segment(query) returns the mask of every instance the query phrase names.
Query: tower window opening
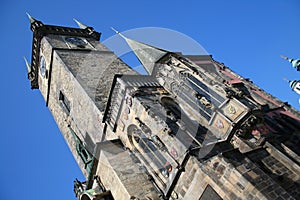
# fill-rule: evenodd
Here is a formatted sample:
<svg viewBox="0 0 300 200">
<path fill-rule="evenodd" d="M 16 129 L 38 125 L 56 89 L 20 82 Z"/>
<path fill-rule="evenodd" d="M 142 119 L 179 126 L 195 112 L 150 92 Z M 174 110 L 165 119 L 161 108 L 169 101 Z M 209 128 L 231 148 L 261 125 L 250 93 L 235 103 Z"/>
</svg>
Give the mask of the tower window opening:
<svg viewBox="0 0 300 200">
<path fill-rule="evenodd" d="M 68 114 L 69 114 L 71 109 L 70 105 L 70 101 L 66 98 L 64 94 L 60 91 L 59 96 L 59 100 L 62 106 L 66 112 Z"/>
<path fill-rule="evenodd" d="M 86 164 L 90 161 L 90 157 L 89 154 L 85 148 L 81 143 L 78 148 L 78 152 L 84 163 Z"/>
<path fill-rule="evenodd" d="M 80 157 L 84 164 L 84 169 L 86 169 L 89 174 L 92 167 L 91 166 L 91 165 L 93 161 L 93 155 L 87 150 L 85 146 L 81 140 L 75 132 L 71 127 L 72 126 L 68 126 L 72 135 L 73 136 L 76 147 L 76 151 L 79 157 Z"/>
<path fill-rule="evenodd" d="M 92 158 L 92 156 L 86 149 L 83 145 L 83 144 L 79 142 L 76 147 L 77 152 L 81 159 L 84 163 L 85 165 L 85 169 L 89 169 L 90 167 L 88 166 L 92 161 L 93 156 Z"/>
</svg>

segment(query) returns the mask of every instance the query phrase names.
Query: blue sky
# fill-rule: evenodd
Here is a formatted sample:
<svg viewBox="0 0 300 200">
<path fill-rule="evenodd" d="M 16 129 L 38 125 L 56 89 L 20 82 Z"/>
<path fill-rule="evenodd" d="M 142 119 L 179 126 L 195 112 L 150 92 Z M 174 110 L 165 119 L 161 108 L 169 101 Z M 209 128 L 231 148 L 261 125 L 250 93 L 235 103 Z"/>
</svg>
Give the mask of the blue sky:
<svg viewBox="0 0 300 200">
<path fill-rule="evenodd" d="M 52 24 L 77 27 L 72 19 L 76 18 L 102 32 L 102 41 L 114 34 L 110 27 L 115 27 L 121 31 L 142 27 L 163 27 L 183 33 L 200 43 L 213 58 L 225 64 L 239 74 L 250 79 L 263 89 L 284 101 L 288 102 L 299 110 L 298 100 L 299 96 L 291 91 L 287 83 L 282 80 L 283 76 L 289 79 L 298 79 L 299 75 L 288 63 L 278 56 L 282 54 L 294 58 L 300 57 L 300 25 L 300 0 L 256 0 L 248 1 L 244 0 L 176 1 L 161 1 L 157 0 L 147 1 L 60 1 L 56 0 L 46 1 L 31 0 L 30 2 L 9 0 L 2 0 L 0 4 L 1 32 L 1 87 L 2 95 L 0 99 L 1 113 L 1 134 L 2 138 L 0 148 L 2 162 L 0 166 L 1 179 L 0 186 L 0 200 L 14 200 L 22 198 L 26 200 L 75 199 L 73 192 L 73 182 L 75 178 L 83 179 L 81 174 L 40 94 L 37 90 L 31 92 L 23 57 L 31 58 L 32 33 L 29 28 L 29 23 L 25 11 L 46 24 Z"/>
</svg>

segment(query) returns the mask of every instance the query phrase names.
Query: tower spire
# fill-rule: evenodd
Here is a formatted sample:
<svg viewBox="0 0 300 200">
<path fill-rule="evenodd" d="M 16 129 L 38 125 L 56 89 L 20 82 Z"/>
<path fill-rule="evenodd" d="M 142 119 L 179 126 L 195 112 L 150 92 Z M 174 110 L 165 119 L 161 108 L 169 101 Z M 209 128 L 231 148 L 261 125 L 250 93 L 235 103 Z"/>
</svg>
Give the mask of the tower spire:
<svg viewBox="0 0 300 200">
<path fill-rule="evenodd" d="M 125 40 L 129 46 L 133 51 L 137 57 L 148 73 L 149 74 L 151 74 L 153 70 L 155 63 L 161 58 L 168 53 L 168 51 L 149 45 L 141 42 L 130 39 L 126 37 L 118 31 L 116 29 L 112 28 L 112 30 L 113 30 Z"/>
<path fill-rule="evenodd" d="M 24 55 L 24 59 L 26 66 L 28 74 L 28 78 L 29 80 L 33 80 L 34 78 L 34 73 L 33 73 L 31 65 L 29 64 L 25 56 Z"/>
<path fill-rule="evenodd" d="M 37 20 L 31 16 L 27 11 L 26 14 L 28 16 L 30 23 L 30 27 L 33 32 L 39 27 L 43 26 L 43 23 L 41 21 Z"/>
<path fill-rule="evenodd" d="M 298 71 L 300 71 L 300 59 L 291 59 L 285 56 L 281 55 L 280 56 L 280 57 L 288 61 L 292 64 L 292 67 L 296 69 Z"/>
<path fill-rule="evenodd" d="M 115 29 L 116 28 L 111 27 L 111 28 L 115 33 L 119 35 L 125 40 L 127 39 L 124 35 Z"/>
<path fill-rule="evenodd" d="M 31 73 L 32 70 L 30 65 L 27 60 L 25 56 L 23 57 L 25 62 L 28 74 Z"/>
<path fill-rule="evenodd" d="M 73 19 L 79 27 L 79 28 L 84 29 L 88 28 L 88 26 L 78 21 L 77 19 L 73 18 Z"/>
<path fill-rule="evenodd" d="M 27 11 L 26 14 L 27 15 L 29 19 L 31 24 L 35 22 L 36 21 L 38 21 L 36 19 L 31 16 Z"/>
</svg>

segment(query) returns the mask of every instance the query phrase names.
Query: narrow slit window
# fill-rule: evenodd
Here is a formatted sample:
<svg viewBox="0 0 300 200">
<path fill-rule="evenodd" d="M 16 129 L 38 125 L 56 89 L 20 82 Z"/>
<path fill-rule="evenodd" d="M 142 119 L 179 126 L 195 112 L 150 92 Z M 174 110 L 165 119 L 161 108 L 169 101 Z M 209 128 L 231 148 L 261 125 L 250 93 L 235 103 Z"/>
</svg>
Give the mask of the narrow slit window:
<svg viewBox="0 0 300 200">
<path fill-rule="evenodd" d="M 70 103 L 70 102 L 60 90 L 59 96 L 59 100 L 62 106 L 68 115 L 70 112 L 70 108 L 71 110 Z"/>
</svg>

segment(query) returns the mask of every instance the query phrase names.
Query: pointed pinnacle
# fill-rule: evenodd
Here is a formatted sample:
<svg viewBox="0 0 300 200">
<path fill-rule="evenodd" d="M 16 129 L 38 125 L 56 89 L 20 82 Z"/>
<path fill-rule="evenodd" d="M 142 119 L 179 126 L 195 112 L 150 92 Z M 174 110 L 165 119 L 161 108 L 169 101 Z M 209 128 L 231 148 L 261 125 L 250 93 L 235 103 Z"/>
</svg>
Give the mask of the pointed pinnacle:
<svg viewBox="0 0 300 200">
<path fill-rule="evenodd" d="M 112 26 L 111 28 L 115 33 L 116 31 L 116 35 L 117 34 L 121 33 L 114 28 Z"/>
<path fill-rule="evenodd" d="M 285 60 L 289 61 L 290 63 L 290 59 L 287 57 L 283 55 L 281 55 L 279 56 Z"/>
<path fill-rule="evenodd" d="M 24 59 L 28 73 L 31 73 L 31 67 L 27 60 L 25 56 L 24 55 Z"/>
<path fill-rule="evenodd" d="M 88 26 L 80 22 L 74 18 L 73 19 L 79 27 L 80 29 L 84 29 L 88 28 Z"/>
<path fill-rule="evenodd" d="M 289 60 L 289 58 L 283 55 L 280 55 L 280 57 L 286 60 Z"/>
<path fill-rule="evenodd" d="M 111 28 L 115 33 L 119 35 L 124 39 L 126 40 L 127 38 L 125 36 L 115 29 L 116 28 L 111 27 Z"/>
<path fill-rule="evenodd" d="M 37 20 L 31 16 L 27 11 L 26 14 L 27 15 L 29 19 L 31 24 L 35 21 Z"/>
<path fill-rule="evenodd" d="M 111 26 L 112 30 L 113 30 L 125 40 L 127 44 L 131 49 L 134 53 L 140 62 L 149 74 L 151 74 L 155 65 L 156 62 L 161 58 L 169 52 L 167 51 L 150 45 L 137 41 L 136 41 L 126 37 L 123 35 L 118 31 L 112 27 Z"/>
<path fill-rule="evenodd" d="M 283 80 L 287 82 L 291 82 L 291 81 L 284 77 Z"/>
</svg>

